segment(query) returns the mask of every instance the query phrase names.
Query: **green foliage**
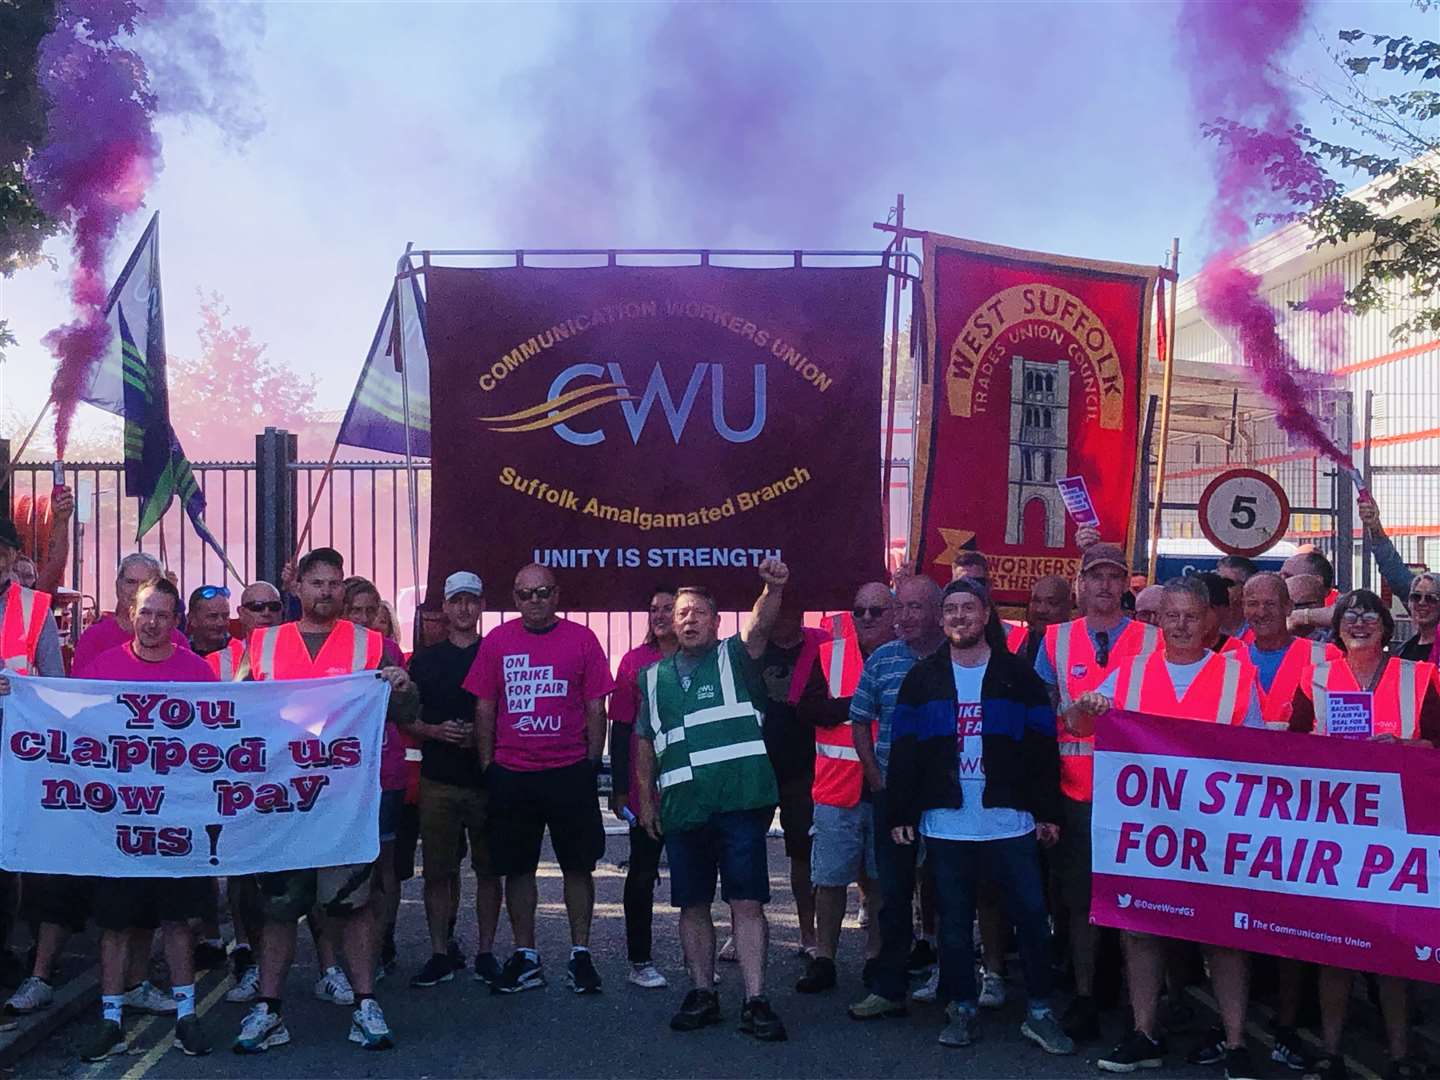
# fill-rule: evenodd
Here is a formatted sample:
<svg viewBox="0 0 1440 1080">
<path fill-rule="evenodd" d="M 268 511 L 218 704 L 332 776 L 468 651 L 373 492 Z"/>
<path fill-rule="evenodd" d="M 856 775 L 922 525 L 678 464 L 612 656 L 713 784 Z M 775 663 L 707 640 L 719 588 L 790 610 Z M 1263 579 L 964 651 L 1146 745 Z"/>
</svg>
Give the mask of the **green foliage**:
<svg viewBox="0 0 1440 1080">
<path fill-rule="evenodd" d="M 6 276 L 39 260 L 42 243 L 56 231 L 56 224 L 37 206 L 24 178 L 24 165 L 44 137 L 46 104 L 38 83 L 37 54 L 41 40 L 55 25 L 55 0 L 0 0 L 0 273 Z"/>
</svg>

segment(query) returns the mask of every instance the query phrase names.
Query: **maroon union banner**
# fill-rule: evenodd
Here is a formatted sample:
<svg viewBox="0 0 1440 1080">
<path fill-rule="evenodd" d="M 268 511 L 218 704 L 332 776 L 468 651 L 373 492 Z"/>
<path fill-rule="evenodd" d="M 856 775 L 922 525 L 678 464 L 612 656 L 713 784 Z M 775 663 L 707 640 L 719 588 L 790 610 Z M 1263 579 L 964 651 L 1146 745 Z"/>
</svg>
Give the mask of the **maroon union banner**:
<svg viewBox="0 0 1440 1080">
<path fill-rule="evenodd" d="M 759 587 L 755 567 L 769 555 L 790 563 L 795 593 L 812 609 L 845 607 L 857 585 L 883 571 L 880 476 L 880 382 L 886 272 L 883 268 L 742 269 L 699 267 L 426 268 L 433 449 L 429 595 L 437 597 L 446 574 L 471 568 L 503 588 L 491 605 L 509 604 L 508 584 L 517 569 L 533 560 L 556 568 L 564 609 L 643 610 L 656 583 L 699 584 L 713 589 L 723 608 L 749 607 Z"/>
</svg>

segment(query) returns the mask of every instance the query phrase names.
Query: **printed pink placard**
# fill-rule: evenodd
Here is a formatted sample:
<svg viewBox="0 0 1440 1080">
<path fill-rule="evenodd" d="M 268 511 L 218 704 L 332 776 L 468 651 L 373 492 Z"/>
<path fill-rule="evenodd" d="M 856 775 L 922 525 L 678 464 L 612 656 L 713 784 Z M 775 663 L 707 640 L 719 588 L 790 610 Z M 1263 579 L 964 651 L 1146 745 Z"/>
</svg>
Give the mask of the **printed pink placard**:
<svg viewBox="0 0 1440 1080">
<path fill-rule="evenodd" d="M 1429 748 L 1224 726 L 1116 711 L 1099 720 L 1096 737 L 1092 920 L 1100 925 L 1440 983 L 1440 803 L 1440 752 Z"/>
</svg>

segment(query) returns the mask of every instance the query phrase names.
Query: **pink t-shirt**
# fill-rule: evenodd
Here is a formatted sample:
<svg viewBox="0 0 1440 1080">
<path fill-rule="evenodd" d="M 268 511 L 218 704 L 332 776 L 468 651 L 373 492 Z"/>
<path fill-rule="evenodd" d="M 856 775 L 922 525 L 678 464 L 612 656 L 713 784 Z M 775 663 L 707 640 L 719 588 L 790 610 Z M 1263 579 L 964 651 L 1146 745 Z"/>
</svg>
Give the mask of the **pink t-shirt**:
<svg viewBox="0 0 1440 1080">
<path fill-rule="evenodd" d="M 595 634 L 583 625 L 563 619 L 544 633 L 527 631 L 520 619 L 503 623 L 482 639 L 475 660 L 462 686 L 479 699 L 497 702 L 495 762 L 503 767 L 525 772 L 570 766 L 587 757 L 585 705 L 608 695 L 614 687 L 607 660 Z"/>
<path fill-rule="evenodd" d="M 631 725 L 629 779 L 627 804 L 632 812 L 638 814 L 638 784 L 636 776 L 636 761 L 638 737 L 633 727 L 638 714 L 640 697 L 639 676 L 643 669 L 663 659 L 661 651 L 654 645 L 642 644 L 627 652 L 621 660 L 616 673 L 615 688 L 609 703 L 609 715 L 613 724 Z"/>
<path fill-rule="evenodd" d="M 107 650 L 93 657 L 82 667 L 77 661 L 73 670 L 73 677 L 102 680 L 160 682 L 218 682 L 218 677 L 205 660 L 188 649 L 175 648 L 170 657 L 162 661 L 146 661 L 133 652 L 133 643 L 128 641 L 121 645 Z"/>
<path fill-rule="evenodd" d="M 72 673 L 77 674 L 101 654 L 132 641 L 134 632 L 125 630 L 114 615 L 107 615 L 94 623 L 82 633 L 76 645 L 71 666 Z M 172 631 L 171 641 L 180 648 L 190 652 L 188 639 L 176 629 Z"/>
<path fill-rule="evenodd" d="M 393 722 L 387 721 L 384 726 L 382 740 L 380 778 L 382 791 L 404 790 L 409 784 L 405 761 L 406 743 L 401 731 Z M 387 638 L 383 640 L 380 667 L 404 667 L 403 654 L 395 642 Z"/>
</svg>

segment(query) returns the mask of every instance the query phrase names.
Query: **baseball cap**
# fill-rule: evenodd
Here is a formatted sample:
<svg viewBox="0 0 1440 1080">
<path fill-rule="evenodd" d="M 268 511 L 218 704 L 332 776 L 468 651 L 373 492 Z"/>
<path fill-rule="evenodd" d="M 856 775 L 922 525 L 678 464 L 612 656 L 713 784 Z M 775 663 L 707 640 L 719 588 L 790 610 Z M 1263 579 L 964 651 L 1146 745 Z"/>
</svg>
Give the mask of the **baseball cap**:
<svg viewBox="0 0 1440 1080">
<path fill-rule="evenodd" d="M 444 585 L 444 596 L 447 601 L 457 594 L 465 592 L 472 593 L 477 596 L 483 596 L 483 585 L 479 576 L 470 571 L 459 571 L 447 576 Z"/>
<path fill-rule="evenodd" d="M 1117 544 L 1103 542 L 1090 545 L 1082 554 L 1080 572 L 1082 574 L 1095 567 L 1103 565 L 1112 565 L 1128 573 L 1130 569 L 1123 549 Z"/>
<path fill-rule="evenodd" d="M 976 578 L 961 577 L 953 580 L 945 587 L 942 593 L 942 600 L 958 593 L 965 593 L 975 596 L 987 605 L 991 603 L 990 590 L 983 580 Z"/>
<path fill-rule="evenodd" d="M 0 543 L 16 550 L 20 550 L 22 546 L 18 532 L 12 521 L 0 517 Z"/>
</svg>

